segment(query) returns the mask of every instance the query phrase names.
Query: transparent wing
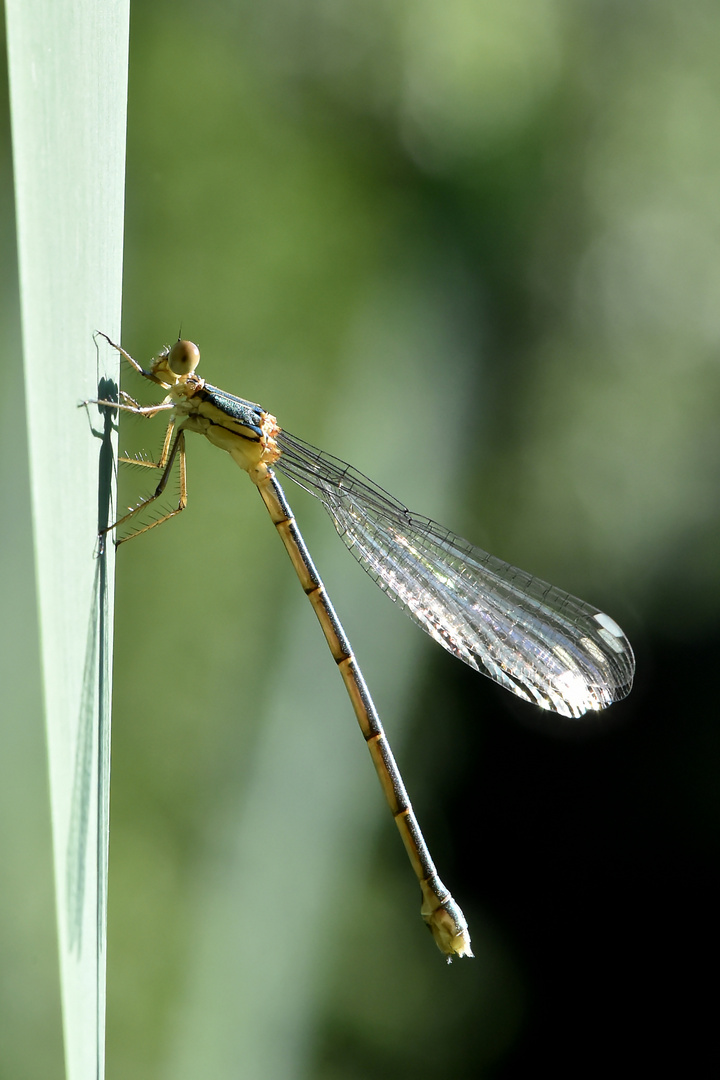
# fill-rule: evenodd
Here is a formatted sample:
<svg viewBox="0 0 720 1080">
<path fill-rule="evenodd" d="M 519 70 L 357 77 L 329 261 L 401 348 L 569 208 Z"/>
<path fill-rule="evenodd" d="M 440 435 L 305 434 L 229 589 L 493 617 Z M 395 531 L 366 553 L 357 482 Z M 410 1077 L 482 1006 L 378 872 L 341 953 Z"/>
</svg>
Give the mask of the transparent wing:
<svg viewBox="0 0 720 1080">
<path fill-rule="evenodd" d="M 447 650 L 524 699 L 570 718 L 603 708 L 625 697 L 631 689 L 635 664 L 631 646 L 619 626 L 596 608 L 481 550 L 431 520 L 411 512 L 356 469 L 283 431 L 277 441 L 282 454 L 275 467 L 323 502 L 346 546 L 385 593 L 402 605 L 410 617 Z"/>
</svg>

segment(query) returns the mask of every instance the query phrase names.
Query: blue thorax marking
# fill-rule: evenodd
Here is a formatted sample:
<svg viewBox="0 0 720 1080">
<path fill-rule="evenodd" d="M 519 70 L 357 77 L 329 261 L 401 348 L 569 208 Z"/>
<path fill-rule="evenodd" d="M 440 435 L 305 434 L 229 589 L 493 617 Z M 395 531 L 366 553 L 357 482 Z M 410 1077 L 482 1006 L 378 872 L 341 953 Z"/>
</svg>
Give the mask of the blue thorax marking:
<svg viewBox="0 0 720 1080">
<path fill-rule="evenodd" d="M 202 397 L 235 421 L 255 431 L 260 438 L 263 434 L 261 426 L 265 411 L 259 405 L 235 396 L 209 384 L 206 382 L 201 392 Z"/>
</svg>

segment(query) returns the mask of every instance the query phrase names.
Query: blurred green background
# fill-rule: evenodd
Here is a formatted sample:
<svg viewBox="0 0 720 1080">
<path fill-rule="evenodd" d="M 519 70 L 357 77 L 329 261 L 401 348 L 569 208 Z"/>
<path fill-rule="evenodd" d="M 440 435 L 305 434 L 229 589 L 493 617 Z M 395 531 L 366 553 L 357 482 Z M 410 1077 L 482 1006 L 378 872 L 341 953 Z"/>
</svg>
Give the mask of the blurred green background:
<svg viewBox="0 0 720 1080">
<path fill-rule="evenodd" d="M 365 578 L 311 498 L 287 491 L 384 718 L 441 874 L 467 913 L 477 958 L 446 967 L 420 922 L 418 892 L 318 628 L 258 497 L 233 463 L 199 440 L 189 443 L 189 511 L 118 552 L 110 885 L 107 1077 L 247 1077 L 253 1080 L 527 1076 L 542 1067 L 561 1077 L 653 1072 L 673 1059 L 693 1075 L 711 1050 L 699 976 L 709 957 L 717 911 L 718 739 L 714 690 L 720 634 L 717 541 L 720 242 L 720 13 L 714 2 L 437 3 L 146 0 L 132 7 L 123 344 L 141 363 L 181 332 L 202 346 L 200 375 L 264 406 L 293 432 L 347 459 L 413 508 L 611 613 L 637 647 L 638 677 L 632 697 L 606 715 L 574 723 L 548 720 L 432 646 Z M 46 828 L 36 820 L 20 858 L 11 838 L 14 802 L 7 796 L 2 826 L 10 871 L 2 907 L 2 1077 L 62 1076 Z M 3 340 L 12 374 L 20 353 L 7 106 L 2 109 Z M 120 450 L 158 451 L 163 424 L 123 421 Z M 40 770 L 42 724 L 38 703 L 27 711 L 28 759 Z M 20 484 L 10 445 L 3 447 L 3 484 Z M 146 392 L 130 375 L 123 385 L 134 397 Z M 138 478 L 121 476 L 121 502 Z"/>
</svg>

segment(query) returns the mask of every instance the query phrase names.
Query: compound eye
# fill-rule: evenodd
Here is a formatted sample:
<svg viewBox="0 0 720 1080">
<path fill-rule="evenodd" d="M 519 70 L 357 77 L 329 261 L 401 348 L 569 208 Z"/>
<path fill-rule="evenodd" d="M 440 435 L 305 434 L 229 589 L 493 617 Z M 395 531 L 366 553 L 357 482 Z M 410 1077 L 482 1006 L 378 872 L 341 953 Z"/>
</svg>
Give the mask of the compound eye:
<svg viewBox="0 0 720 1080">
<path fill-rule="evenodd" d="M 185 376 L 194 371 L 198 364 L 200 359 L 200 352 L 198 347 L 190 341 L 184 340 L 178 340 L 171 348 L 168 355 L 168 365 L 171 371 L 176 375 L 181 377 Z"/>
</svg>

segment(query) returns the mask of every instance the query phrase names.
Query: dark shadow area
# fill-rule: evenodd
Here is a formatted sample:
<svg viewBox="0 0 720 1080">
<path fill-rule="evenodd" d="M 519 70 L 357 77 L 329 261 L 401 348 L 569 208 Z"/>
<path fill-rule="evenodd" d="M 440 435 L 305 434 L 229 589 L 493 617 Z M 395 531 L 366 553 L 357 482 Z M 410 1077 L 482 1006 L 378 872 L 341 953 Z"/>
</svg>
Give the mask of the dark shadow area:
<svg viewBox="0 0 720 1080">
<path fill-rule="evenodd" d="M 720 903 L 717 780 L 720 750 L 716 711 L 693 672 L 712 671 L 720 646 L 720 627 L 714 635 L 683 642 L 645 641 L 639 656 L 640 684 L 627 701 L 613 708 L 610 726 L 599 722 L 581 738 L 550 738 L 508 719 L 492 687 L 479 701 L 477 679 L 459 668 L 456 681 L 466 721 L 457 736 L 477 740 L 462 756 L 466 768 L 444 812 L 464 833 L 457 838 L 456 865 L 446 869 L 458 896 L 488 913 L 518 960 L 525 991 L 525 1021 L 511 1053 L 491 1074 L 499 1078 L 524 1078 L 543 1068 L 555 1078 L 621 1075 L 654 1075 L 673 1066 L 685 1075 L 703 1075 L 717 1055 L 706 984 L 717 957 L 717 913 Z M 527 709 L 521 702 L 510 704 L 520 720 Z M 642 677 L 651 665 L 661 678 Z"/>
</svg>

